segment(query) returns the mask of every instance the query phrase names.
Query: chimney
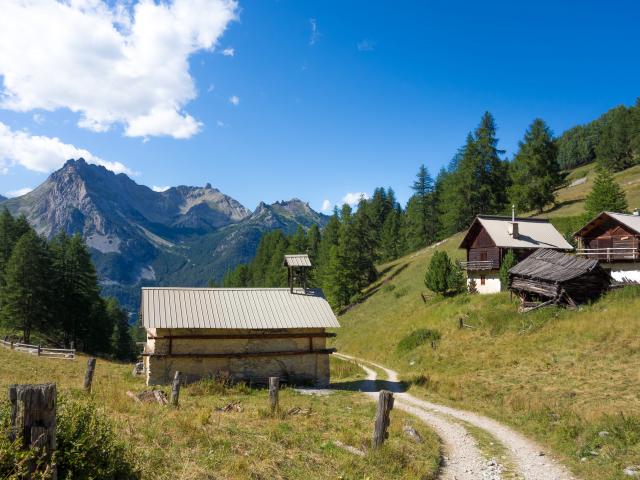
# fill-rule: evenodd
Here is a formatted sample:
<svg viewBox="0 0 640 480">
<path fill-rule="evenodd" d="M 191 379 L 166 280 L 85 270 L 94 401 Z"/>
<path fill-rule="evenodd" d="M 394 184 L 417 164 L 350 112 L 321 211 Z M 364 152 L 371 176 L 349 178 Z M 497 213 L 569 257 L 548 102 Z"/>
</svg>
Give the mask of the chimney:
<svg viewBox="0 0 640 480">
<path fill-rule="evenodd" d="M 512 238 L 517 239 L 519 235 L 519 226 L 517 222 L 515 220 L 515 205 L 512 205 L 512 217 L 511 222 L 508 223 L 507 226 L 508 233 Z"/>
</svg>

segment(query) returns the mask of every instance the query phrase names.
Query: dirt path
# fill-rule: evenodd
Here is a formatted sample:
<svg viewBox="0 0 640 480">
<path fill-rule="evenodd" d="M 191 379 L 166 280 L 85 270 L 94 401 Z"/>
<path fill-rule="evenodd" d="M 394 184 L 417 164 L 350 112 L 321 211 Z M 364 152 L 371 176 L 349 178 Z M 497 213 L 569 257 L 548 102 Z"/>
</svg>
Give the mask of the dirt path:
<svg viewBox="0 0 640 480">
<path fill-rule="evenodd" d="M 378 364 L 342 354 L 335 354 L 339 357 L 356 362 L 367 372 L 367 379 L 372 382 L 378 375 L 367 364 L 384 371 L 387 377 L 382 387 L 395 392 L 395 406 L 412 414 L 432 427 L 443 441 L 445 455 L 441 478 L 445 480 L 498 480 L 502 469 L 500 465 L 483 457 L 474 438 L 456 419 L 486 431 L 505 447 L 520 477 L 526 480 L 575 480 L 574 476 L 567 469 L 545 453 L 540 446 L 508 427 L 490 418 L 470 412 L 425 401 L 404 392 L 396 372 Z M 376 389 L 370 389 L 366 393 L 376 399 L 377 395 Z"/>
</svg>

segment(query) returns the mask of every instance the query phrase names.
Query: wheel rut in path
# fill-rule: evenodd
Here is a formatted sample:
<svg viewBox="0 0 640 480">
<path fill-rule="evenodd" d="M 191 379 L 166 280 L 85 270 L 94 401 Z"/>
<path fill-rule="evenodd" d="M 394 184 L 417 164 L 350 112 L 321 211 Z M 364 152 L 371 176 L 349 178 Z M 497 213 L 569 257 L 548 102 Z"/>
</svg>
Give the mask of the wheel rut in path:
<svg viewBox="0 0 640 480">
<path fill-rule="evenodd" d="M 394 392 L 396 407 L 415 416 L 428 425 L 437 433 L 443 443 L 444 455 L 440 478 L 444 480 L 501 480 L 501 466 L 483 456 L 474 437 L 456 420 L 467 423 L 485 431 L 503 445 L 515 468 L 517 477 L 526 480 L 577 480 L 570 471 L 545 452 L 539 445 L 507 426 L 483 415 L 426 401 L 405 392 L 396 372 L 379 364 L 343 354 L 334 354 L 340 358 L 357 363 L 367 374 L 366 387 L 362 392 L 375 399 L 380 389 L 386 389 Z M 387 380 L 377 381 L 377 372 L 367 365 L 374 367 L 385 372 Z"/>
</svg>

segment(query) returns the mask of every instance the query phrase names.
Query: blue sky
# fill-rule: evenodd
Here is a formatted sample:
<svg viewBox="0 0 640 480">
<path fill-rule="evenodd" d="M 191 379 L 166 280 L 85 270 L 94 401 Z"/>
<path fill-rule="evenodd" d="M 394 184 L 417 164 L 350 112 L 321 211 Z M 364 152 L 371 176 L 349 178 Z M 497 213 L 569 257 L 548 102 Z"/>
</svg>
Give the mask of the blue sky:
<svg viewBox="0 0 640 480">
<path fill-rule="evenodd" d="M 433 174 L 446 165 L 486 109 L 495 115 L 501 147 L 511 156 L 530 121 L 543 117 L 557 134 L 576 124 L 589 121 L 617 104 L 632 105 L 640 94 L 640 37 L 637 33 L 640 5 L 636 2 L 488 2 L 276 1 L 174 0 L 158 6 L 148 2 L 140 6 L 84 0 L 74 5 L 24 8 L 15 0 L 0 24 L 0 74 L 2 92 L 0 104 L 0 194 L 37 186 L 65 155 L 82 150 L 116 170 L 132 172 L 136 181 L 150 186 L 203 185 L 208 182 L 252 209 L 262 200 L 269 202 L 297 197 L 308 201 L 318 211 L 325 200 L 338 205 L 348 193 L 372 191 L 376 186 L 392 186 L 403 203 L 410 196 L 409 186 L 419 165 L 424 162 Z M 162 22 L 187 25 L 190 38 L 182 38 L 184 28 L 167 34 Z M 41 26 L 56 14 L 65 29 Z M 126 50 L 140 38 L 136 49 Z"/>
</svg>

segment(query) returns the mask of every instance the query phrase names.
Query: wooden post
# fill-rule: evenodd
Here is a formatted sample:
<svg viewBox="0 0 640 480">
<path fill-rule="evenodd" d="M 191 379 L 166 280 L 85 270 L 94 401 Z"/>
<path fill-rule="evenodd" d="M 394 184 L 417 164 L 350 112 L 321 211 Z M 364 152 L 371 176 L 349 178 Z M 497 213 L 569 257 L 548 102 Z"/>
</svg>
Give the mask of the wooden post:
<svg viewBox="0 0 640 480">
<path fill-rule="evenodd" d="M 279 406 L 279 377 L 269 377 L 269 400 L 271 412 L 273 413 L 277 411 Z"/>
<path fill-rule="evenodd" d="M 11 340 L 10 347 L 11 350 L 14 350 L 15 346 L 14 348 L 14 344 L 13 340 Z"/>
<path fill-rule="evenodd" d="M 37 356 L 40 356 L 41 355 L 41 351 L 42 349 L 40 344 L 38 344 L 37 349 Z"/>
<path fill-rule="evenodd" d="M 9 390 L 9 398 L 11 405 L 11 429 L 10 436 L 12 440 L 20 440 L 23 449 L 38 448 L 43 450 L 44 459 L 48 464 L 56 447 L 56 385 L 52 383 L 36 385 L 10 385 Z M 57 476 L 55 464 L 50 466 L 51 470 L 51 478 L 55 480 Z M 32 473 L 35 469 L 35 463 L 30 463 L 29 468 Z"/>
<path fill-rule="evenodd" d="M 84 382 L 83 386 L 85 391 L 89 392 L 91 391 L 92 383 L 96 362 L 96 358 L 90 358 L 87 362 L 87 368 L 85 373 Z"/>
<path fill-rule="evenodd" d="M 392 392 L 385 390 L 381 390 L 379 395 L 372 444 L 372 449 L 380 448 L 388 436 L 387 430 L 390 422 L 389 416 L 394 404 L 394 398 Z"/>
<path fill-rule="evenodd" d="M 176 371 L 172 384 L 171 400 L 170 402 L 172 406 L 178 406 L 180 387 L 181 375 L 181 371 Z"/>
</svg>

